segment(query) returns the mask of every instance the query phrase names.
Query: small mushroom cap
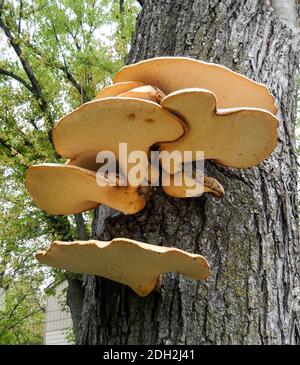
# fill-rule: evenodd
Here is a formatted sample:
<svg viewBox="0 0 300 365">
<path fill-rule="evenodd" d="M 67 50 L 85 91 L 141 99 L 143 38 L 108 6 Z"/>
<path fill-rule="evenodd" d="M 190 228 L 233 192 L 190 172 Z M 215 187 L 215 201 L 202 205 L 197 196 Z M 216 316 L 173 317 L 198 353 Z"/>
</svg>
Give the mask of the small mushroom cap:
<svg viewBox="0 0 300 365">
<path fill-rule="evenodd" d="M 119 95 L 119 97 L 128 97 L 142 99 L 151 101 L 160 104 L 160 103 L 165 96 L 165 94 L 160 90 L 156 87 L 150 86 L 151 85 L 147 85 L 145 86 L 139 87 L 125 92 Z"/>
<path fill-rule="evenodd" d="M 128 81 L 130 82 L 125 82 L 117 83 L 110 85 L 99 91 L 94 100 L 97 100 L 109 97 L 114 97 L 120 95 L 120 94 L 130 90 L 133 89 L 144 86 L 144 84 L 140 82 Z"/>
<path fill-rule="evenodd" d="M 98 163 L 96 162 L 96 158 L 98 151 L 89 151 L 87 152 L 79 155 L 74 159 L 73 160 L 69 159 L 67 160 L 66 165 L 72 166 L 76 166 L 95 172 L 103 165 L 102 163 Z"/>
<path fill-rule="evenodd" d="M 123 238 L 117 238 L 107 242 L 97 241 L 54 242 L 47 251 L 41 251 L 36 254 L 36 258 L 42 263 L 57 268 L 78 273 L 87 273 L 101 276 L 126 285 L 133 289 L 138 295 L 145 296 L 152 292 L 160 275 L 169 272 L 178 272 L 184 275 L 197 280 L 204 280 L 209 276 L 210 272 L 209 266 L 205 258 L 197 254 L 192 254 L 176 248 L 162 247 Z"/>
<path fill-rule="evenodd" d="M 166 194 L 176 198 L 183 198 L 196 197 L 201 195 L 204 193 L 210 193 L 219 198 L 223 198 L 225 193 L 223 186 L 215 179 L 211 177 L 205 176 L 203 178 L 203 182 L 197 181 L 186 174 L 183 174 L 181 181 L 182 181 L 182 185 L 176 186 L 175 181 L 176 175 L 170 175 L 170 184 L 162 185 L 163 189 Z"/>
<path fill-rule="evenodd" d="M 267 158 L 276 147 L 278 140 L 277 133 L 278 121 L 274 115 L 265 110 L 252 108 L 219 110 L 216 109 L 216 98 L 214 94 L 208 90 L 196 89 L 185 89 L 170 94 L 163 99 L 161 105 L 182 118 L 186 123 L 186 132 L 183 137 L 176 141 L 171 143 L 164 143 L 160 144 L 160 149 L 170 152 L 177 150 L 182 152 L 187 151 L 204 151 L 204 158 L 214 160 L 219 164 L 225 166 L 239 168 L 247 168 L 257 165 Z M 181 169 L 178 163 L 170 173 L 175 173 Z M 197 157 L 193 155 L 193 161 Z"/>
<path fill-rule="evenodd" d="M 136 81 L 155 86 L 159 88 L 166 94 L 182 89 L 189 88 L 201 88 L 210 90 L 216 95 L 218 108 L 227 108 L 250 107 L 265 109 L 275 114 L 277 110 L 274 97 L 270 93 L 267 87 L 231 70 L 221 65 L 199 61 L 194 59 L 182 57 L 160 57 L 139 62 L 122 68 L 116 75 L 114 79 L 114 83 L 118 83 L 126 81 Z"/>
<path fill-rule="evenodd" d="M 82 154 L 91 151 L 112 151 L 116 157 L 120 164 L 121 169 L 127 168 L 124 161 L 119 159 L 119 143 L 127 142 L 127 146 L 128 154 L 134 151 L 142 151 L 148 154 L 149 148 L 158 142 L 167 141 L 173 141 L 180 137 L 184 132 L 184 123 L 180 119 L 157 104 L 149 101 L 131 98 L 107 98 L 86 103 L 60 120 L 54 129 L 53 134 L 53 139 L 55 147 L 58 153 L 63 156 L 73 160 Z"/>
<path fill-rule="evenodd" d="M 37 206 L 48 213 L 54 215 L 75 214 L 97 208 L 101 203 L 127 214 L 133 214 L 138 212 L 144 208 L 146 204 L 146 195 L 140 195 L 138 188 L 134 188 L 129 186 L 98 186 L 96 179 L 96 174 L 92 171 L 75 166 L 67 165 L 49 164 L 33 165 L 27 170 L 26 174 L 25 185 L 27 190 L 32 197 Z"/>
</svg>

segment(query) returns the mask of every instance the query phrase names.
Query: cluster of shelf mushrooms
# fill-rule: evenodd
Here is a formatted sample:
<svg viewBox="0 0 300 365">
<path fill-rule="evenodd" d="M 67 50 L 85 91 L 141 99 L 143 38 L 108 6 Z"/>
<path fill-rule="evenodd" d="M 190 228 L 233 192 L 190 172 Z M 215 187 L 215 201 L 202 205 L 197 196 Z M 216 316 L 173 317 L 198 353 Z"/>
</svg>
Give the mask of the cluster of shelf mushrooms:
<svg viewBox="0 0 300 365">
<path fill-rule="evenodd" d="M 98 186 L 96 176 L 99 166 L 96 162 L 96 156 L 101 151 L 110 151 L 116 154 L 119 170 L 130 170 L 133 165 L 119 155 L 119 144 L 127 142 L 127 153 L 138 150 L 148 154 L 153 145 L 160 151 L 192 151 L 189 163 L 196 159 L 196 151 L 204 151 L 204 158 L 226 167 L 245 168 L 256 166 L 268 157 L 276 147 L 278 121 L 275 116 L 277 110 L 274 98 L 266 87 L 222 66 L 182 57 L 161 57 L 147 60 L 122 68 L 115 77 L 112 85 L 101 90 L 93 100 L 84 104 L 60 120 L 53 132 L 53 140 L 57 153 L 68 160 L 65 165 L 55 164 L 42 164 L 29 167 L 26 176 L 26 188 L 38 206 L 50 214 L 74 214 L 94 209 L 103 204 L 127 214 L 133 214 L 142 210 L 147 203 L 150 187 L 130 185 L 122 186 Z M 178 272 L 195 279 L 206 279 L 211 269 L 204 257 L 183 251 L 176 248 L 156 246 L 123 238 L 119 238 L 108 242 L 94 241 L 80 242 L 54 242 L 47 251 L 37 252 L 37 260 L 48 265 L 74 272 L 96 274 L 127 285 L 140 295 L 145 296 L 153 290 L 161 274 L 168 272 Z M 179 198 L 185 198 L 187 187 L 174 185 L 174 177 L 181 169 L 181 165 L 174 163 L 166 171 L 171 177 L 169 186 L 161 185 L 166 194 Z M 221 198 L 224 194 L 223 186 L 215 179 L 205 176 L 200 190 Z M 159 171 L 147 167 L 148 180 L 159 179 Z"/>
</svg>

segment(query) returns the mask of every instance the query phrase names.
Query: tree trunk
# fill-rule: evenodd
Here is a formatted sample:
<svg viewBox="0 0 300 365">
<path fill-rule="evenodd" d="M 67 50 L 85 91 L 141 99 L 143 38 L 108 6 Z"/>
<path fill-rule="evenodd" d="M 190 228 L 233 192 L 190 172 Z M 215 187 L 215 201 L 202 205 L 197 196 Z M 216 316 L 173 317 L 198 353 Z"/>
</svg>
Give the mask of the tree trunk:
<svg viewBox="0 0 300 365">
<path fill-rule="evenodd" d="M 206 194 L 200 198 L 176 199 L 163 194 L 159 187 L 154 190 L 147 208 L 139 214 L 130 216 L 111 214 L 109 208 L 101 207 L 96 211 L 93 229 L 95 239 L 108 240 L 117 237 L 127 237 L 158 245 L 173 246 L 205 256 L 211 265 L 212 275 L 204 282 L 194 281 L 173 273 L 164 275 L 161 290 L 141 299 L 127 287 L 95 276 L 86 276 L 84 302 L 78 343 L 83 344 L 295 344 L 300 342 L 299 311 L 295 297 L 300 286 L 300 278 L 297 198 L 297 158 L 294 133 L 297 94 L 296 81 L 299 60 L 298 47 L 294 31 L 279 20 L 267 0 L 147 0 L 144 4 L 138 19 L 128 63 L 157 56 L 187 56 L 224 65 L 268 86 L 277 99 L 280 123 L 278 147 L 269 159 L 256 168 L 242 170 L 225 168 L 206 161 L 206 172 L 223 183 L 226 193 L 224 199 L 217 200 Z"/>
<path fill-rule="evenodd" d="M 73 331 L 76 341 L 77 341 L 79 333 L 79 326 L 81 318 L 81 315 L 83 304 L 84 289 L 83 291 L 81 276 L 76 278 L 72 274 L 69 278 L 67 275 L 67 282 L 68 282 L 66 303 L 70 310 L 73 326 Z M 88 233 L 86 229 L 85 222 L 82 213 L 74 215 L 75 220 L 77 235 L 78 240 L 88 240 L 89 238 Z"/>
</svg>

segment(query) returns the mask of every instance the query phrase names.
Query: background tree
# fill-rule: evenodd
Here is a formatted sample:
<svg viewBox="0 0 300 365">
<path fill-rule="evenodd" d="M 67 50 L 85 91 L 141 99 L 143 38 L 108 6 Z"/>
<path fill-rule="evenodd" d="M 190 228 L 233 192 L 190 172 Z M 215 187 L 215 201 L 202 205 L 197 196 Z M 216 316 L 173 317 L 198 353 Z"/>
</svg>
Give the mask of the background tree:
<svg viewBox="0 0 300 365">
<path fill-rule="evenodd" d="M 297 76 L 299 60 L 299 47 L 295 28 L 296 24 L 295 1 L 287 0 L 285 10 L 278 1 L 256 0 L 171 0 L 148 0 L 140 2 L 143 6 L 137 20 L 136 30 L 127 62 L 131 63 L 157 56 L 187 56 L 224 65 L 268 86 L 276 98 L 279 108 L 278 116 L 280 120 L 279 145 L 270 158 L 258 167 L 252 169 L 238 170 L 221 167 L 211 162 L 206 162 L 206 169 L 210 176 L 216 177 L 225 187 L 226 197 L 218 201 L 209 196 L 185 200 L 174 199 L 162 194 L 161 189 L 154 190 L 147 208 L 139 214 L 132 216 L 117 215 L 102 205 L 96 212 L 93 225 L 93 238 L 107 240 L 121 236 L 161 245 L 172 245 L 190 251 L 203 254 L 210 262 L 213 275 L 205 282 L 198 282 L 173 274 L 164 275 L 163 284 L 159 293 L 154 293 L 145 298 L 138 297 L 127 287 L 93 276 L 86 276 L 85 281 L 84 301 L 79 340 L 80 344 L 293 344 L 300 343 L 299 307 L 294 305 L 293 293 L 299 288 L 299 247 L 297 197 L 297 166 L 294 127 L 296 118 Z"/>
<path fill-rule="evenodd" d="M 43 334 L 43 314 L 45 299 L 43 289 L 52 281 L 68 279 L 70 287 L 68 302 L 73 310 L 79 308 L 76 301 L 81 285 L 76 276 L 56 270 L 48 270 L 38 265 L 34 257 L 34 252 L 45 247 L 54 239 L 71 240 L 79 237 L 84 239 L 89 233 L 89 225 L 91 214 L 79 215 L 72 217 L 49 216 L 35 207 L 30 198 L 24 190 L 24 174 L 27 167 L 32 164 L 46 162 L 64 162 L 55 153 L 52 143 L 52 129 L 57 120 L 71 110 L 94 97 L 96 91 L 109 83 L 112 76 L 122 65 L 136 17 L 138 6 L 134 0 L 122 1 L 122 7 L 119 1 L 95 0 L 39 0 L 35 1 L 27 0 L 14 1 L 0 0 L 0 206 L 0 287 L 6 290 L 6 308 L 0 311 L 0 343 L 41 343 Z M 76 330 L 78 314 L 72 311 Z"/>
</svg>

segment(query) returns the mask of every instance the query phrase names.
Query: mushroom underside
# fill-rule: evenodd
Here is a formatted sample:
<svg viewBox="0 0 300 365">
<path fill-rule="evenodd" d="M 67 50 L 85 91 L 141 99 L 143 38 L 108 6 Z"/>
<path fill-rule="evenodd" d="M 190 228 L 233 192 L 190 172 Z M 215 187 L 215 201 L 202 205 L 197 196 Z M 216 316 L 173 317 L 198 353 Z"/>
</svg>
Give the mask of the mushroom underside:
<svg viewBox="0 0 300 365">
<path fill-rule="evenodd" d="M 97 241 L 54 242 L 47 251 L 41 251 L 36 254 L 37 259 L 42 263 L 55 268 L 64 269 L 68 271 L 80 273 L 87 273 L 101 276 L 126 285 L 133 289 L 138 295 L 145 296 L 153 291 L 160 275 L 169 272 L 177 272 L 194 279 L 199 280 L 205 280 L 209 275 L 210 271 L 209 266 L 205 258 L 200 255 L 186 252 L 177 248 L 157 246 L 124 238 L 116 238 L 109 242 Z"/>
</svg>

